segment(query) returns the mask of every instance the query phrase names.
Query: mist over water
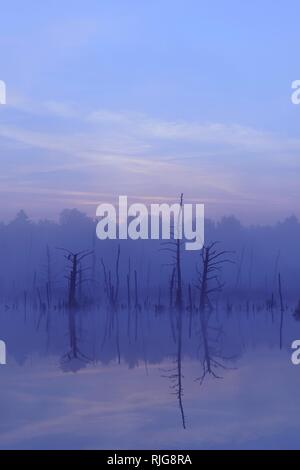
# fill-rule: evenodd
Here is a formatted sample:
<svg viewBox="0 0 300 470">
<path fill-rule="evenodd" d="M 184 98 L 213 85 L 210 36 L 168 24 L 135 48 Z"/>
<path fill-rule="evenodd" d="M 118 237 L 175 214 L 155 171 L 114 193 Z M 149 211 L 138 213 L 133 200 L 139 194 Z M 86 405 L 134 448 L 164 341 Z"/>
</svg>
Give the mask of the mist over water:
<svg viewBox="0 0 300 470">
<path fill-rule="evenodd" d="M 203 251 L 188 253 L 178 240 L 166 245 L 161 241 L 100 241 L 95 238 L 95 221 L 75 210 L 65 210 L 58 223 L 43 221 L 35 224 L 21 211 L 11 223 L 0 225 L 1 276 L 0 337 L 7 345 L 7 365 L 0 368 L 2 400 L 0 405 L 4 418 L 0 427 L 0 448 L 260 448 L 277 446 L 297 448 L 298 440 L 294 435 L 295 413 L 300 405 L 295 389 L 298 385 L 298 368 L 291 363 L 291 343 L 300 336 L 297 274 L 299 269 L 294 256 L 298 249 L 300 225 L 293 216 L 272 227 L 244 227 L 233 217 L 224 218 L 218 223 L 206 221 L 206 241 Z"/>
</svg>

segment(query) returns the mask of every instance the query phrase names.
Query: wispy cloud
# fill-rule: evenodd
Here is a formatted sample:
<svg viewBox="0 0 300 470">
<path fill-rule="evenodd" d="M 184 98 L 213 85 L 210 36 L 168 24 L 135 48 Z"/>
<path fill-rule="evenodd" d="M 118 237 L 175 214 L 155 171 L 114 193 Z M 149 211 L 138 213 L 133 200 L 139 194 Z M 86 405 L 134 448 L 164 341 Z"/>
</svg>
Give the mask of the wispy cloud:
<svg viewBox="0 0 300 470">
<path fill-rule="evenodd" d="M 17 100 L 9 111 L 15 115 L 24 114 L 29 117 L 17 124 L 0 124 L 3 151 L 17 159 L 18 164 L 14 172 L 8 160 L 2 164 L 3 174 L 8 171 L 9 181 L 22 188 L 25 182 L 36 194 L 42 186 L 52 188 L 49 197 L 49 205 L 55 189 L 59 195 L 62 187 L 75 194 L 82 192 L 90 194 L 91 205 L 95 200 L 94 196 L 98 191 L 113 195 L 122 192 L 129 194 L 138 193 L 142 197 L 153 196 L 153 187 L 163 197 L 172 197 L 184 190 L 189 198 L 197 198 L 223 210 L 227 201 L 227 211 L 233 212 L 240 208 L 258 204 L 267 191 L 269 201 L 278 200 L 277 186 L 279 179 L 286 188 L 283 204 L 285 209 L 292 200 L 288 197 L 290 190 L 289 169 L 299 167 L 298 152 L 300 148 L 300 140 L 277 135 L 248 127 L 234 124 L 204 123 L 192 121 L 169 121 L 133 112 L 102 109 L 95 110 L 85 109 L 74 104 L 50 100 L 37 105 L 28 101 Z M 273 178 L 267 177 L 271 164 Z M 258 165 L 265 173 L 261 172 L 257 178 Z M 78 205 L 84 205 L 81 199 Z"/>
</svg>

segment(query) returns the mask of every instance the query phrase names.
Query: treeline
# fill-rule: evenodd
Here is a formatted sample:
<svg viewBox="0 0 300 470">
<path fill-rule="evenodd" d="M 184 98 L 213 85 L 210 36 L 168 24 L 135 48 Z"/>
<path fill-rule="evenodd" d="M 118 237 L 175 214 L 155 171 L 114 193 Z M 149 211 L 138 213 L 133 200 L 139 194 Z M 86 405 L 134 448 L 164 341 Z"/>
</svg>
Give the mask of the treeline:
<svg viewBox="0 0 300 470">
<path fill-rule="evenodd" d="M 96 221 L 75 209 L 66 209 L 61 214 L 57 222 L 47 220 L 33 221 L 21 210 L 10 223 L 0 223 L 0 296 L 5 297 L 14 297 L 34 289 L 46 289 L 47 282 L 51 281 L 51 294 L 60 296 L 66 290 L 65 261 L 59 248 L 64 248 L 74 252 L 89 250 L 93 253 L 88 262 L 91 269 L 90 278 L 96 282 L 97 289 L 102 289 L 104 282 L 103 262 L 108 270 L 114 265 L 118 248 L 120 246 L 119 272 L 122 279 L 118 288 L 126 294 L 126 276 L 128 272 L 128 263 L 131 263 L 132 272 L 138 272 L 140 290 L 146 289 L 158 297 L 160 288 L 163 296 L 170 283 L 169 255 L 163 250 L 161 241 L 108 241 L 102 242 L 96 239 L 95 232 Z M 243 226 L 234 216 L 224 217 L 217 223 L 206 219 L 205 230 L 206 242 L 219 241 L 221 248 L 232 252 L 232 263 L 223 267 L 221 280 L 225 289 L 233 295 L 242 296 L 246 294 L 266 296 L 276 289 L 278 276 L 280 271 L 286 295 L 295 298 L 299 297 L 300 257 L 300 224 L 296 217 L 291 217 L 272 226 Z M 187 252 L 182 249 L 182 268 L 184 282 L 188 285 L 197 276 L 196 268 L 201 256 L 200 252 Z M 92 288 L 86 283 L 87 288 Z"/>
</svg>

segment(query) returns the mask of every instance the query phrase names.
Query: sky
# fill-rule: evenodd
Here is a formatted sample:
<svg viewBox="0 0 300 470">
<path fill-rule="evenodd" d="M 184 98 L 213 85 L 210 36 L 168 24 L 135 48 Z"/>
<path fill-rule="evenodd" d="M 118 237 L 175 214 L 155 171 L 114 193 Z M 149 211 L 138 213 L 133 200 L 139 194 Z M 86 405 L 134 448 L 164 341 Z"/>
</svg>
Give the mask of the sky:
<svg viewBox="0 0 300 470">
<path fill-rule="evenodd" d="M 7 85 L 7 105 L 0 105 L 0 220 L 11 220 L 21 207 L 33 218 L 56 218 L 62 209 L 76 207 L 94 216 L 100 202 L 117 202 L 118 195 L 126 194 L 132 202 L 174 202 L 182 191 L 186 202 L 205 203 L 207 217 L 214 218 L 234 214 L 245 223 L 272 223 L 293 214 L 300 217 L 299 198 L 300 107 L 291 103 L 291 82 L 300 78 L 298 54 L 300 4 L 294 0 L 284 1 L 255 0 L 247 3 L 236 0 L 200 1 L 196 0 L 114 0 L 60 1 L 12 0 L 1 5 L 0 60 L 0 77 Z"/>
</svg>

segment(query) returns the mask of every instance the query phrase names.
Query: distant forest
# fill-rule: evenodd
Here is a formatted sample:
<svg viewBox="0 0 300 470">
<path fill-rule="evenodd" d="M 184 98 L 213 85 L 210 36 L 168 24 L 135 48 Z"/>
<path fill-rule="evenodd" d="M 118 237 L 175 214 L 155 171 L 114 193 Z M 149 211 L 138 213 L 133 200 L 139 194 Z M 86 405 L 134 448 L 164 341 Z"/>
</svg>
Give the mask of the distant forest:
<svg viewBox="0 0 300 470">
<path fill-rule="evenodd" d="M 83 261 L 82 271 L 85 281 L 82 285 L 83 293 L 101 297 L 105 280 L 103 267 L 114 272 L 117 254 L 119 250 L 120 293 L 126 293 L 126 274 L 129 268 L 137 272 L 140 291 L 147 289 L 154 297 L 166 295 L 172 273 L 171 256 L 162 241 L 143 240 L 133 241 L 129 240 L 121 241 L 115 240 L 101 241 L 97 239 L 95 233 L 96 221 L 76 209 L 66 209 L 61 212 L 58 222 L 48 220 L 32 221 L 22 209 L 10 223 L 0 223 L 0 294 L 4 300 L 9 300 L 37 290 L 43 295 L 48 285 L 52 296 L 61 298 L 66 290 L 68 280 L 66 274 L 67 265 L 64 251 L 77 252 L 86 250 L 90 253 Z M 243 226 L 235 216 L 227 216 L 216 222 L 205 220 L 205 244 L 218 242 L 218 250 L 228 250 L 231 263 L 224 264 L 220 277 L 224 286 L 223 291 L 232 296 L 265 298 L 272 295 L 277 288 L 278 273 L 281 272 L 282 286 L 285 296 L 295 300 L 300 297 L 300 224 L 296 217 L 292 216 L 272 226 Z M 197 279 L 197 266 L 200 261 L 201 253 L 197 251 L 187 252 L 182 248 L 181 253 L 182 260 L 183 286 L 192 285 Z"/>
</svg>

